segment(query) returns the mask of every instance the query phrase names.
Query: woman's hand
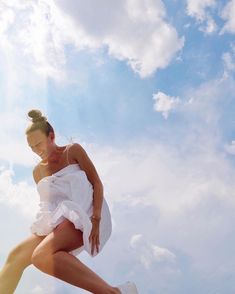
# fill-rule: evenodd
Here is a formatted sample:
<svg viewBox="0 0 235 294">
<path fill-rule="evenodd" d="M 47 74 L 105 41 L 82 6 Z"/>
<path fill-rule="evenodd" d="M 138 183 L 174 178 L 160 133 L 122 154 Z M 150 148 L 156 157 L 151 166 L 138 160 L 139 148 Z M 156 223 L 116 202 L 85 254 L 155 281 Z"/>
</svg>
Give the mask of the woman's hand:
<svg viewBox="0 0 235 294">
<path fill-rule="evenodd" d="M 94 248 L 95 246 L 98 253 L 99 251 L 99 247 L 100 243 L 99 236 L 99 226 L 100 222 L 97 220 L 92 220 L 92 228 L 91 233 L 89 237 L 89 242 L 91 243 L 92 241 L 92 243 L 91 247 L 92 245 L 91 253 L 93 256 Z"/>
</svg>

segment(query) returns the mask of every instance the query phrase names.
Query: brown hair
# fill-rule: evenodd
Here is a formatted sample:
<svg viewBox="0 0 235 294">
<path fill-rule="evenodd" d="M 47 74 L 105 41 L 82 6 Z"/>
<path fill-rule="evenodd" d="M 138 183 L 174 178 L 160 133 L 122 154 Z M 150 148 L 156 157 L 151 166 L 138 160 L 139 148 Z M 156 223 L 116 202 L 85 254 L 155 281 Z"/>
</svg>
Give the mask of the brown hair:
<svg viewBox="0 0 235 294">
<path fill-rule="evenodd" d="M 54 134 L 54 130 L 50 123 L 48 122 L 46 117 L 42 115 L 41 111 L 37 109 L 33 109 L 28 112 L 28 116 L 33 119 L 31 121 L 33 122 L 27 127 L 27 128 L 25 132 L 26 135 L 35 130 L 39 129 L 48 137 L 50 132 L 53 132 Z"/>
</svg>

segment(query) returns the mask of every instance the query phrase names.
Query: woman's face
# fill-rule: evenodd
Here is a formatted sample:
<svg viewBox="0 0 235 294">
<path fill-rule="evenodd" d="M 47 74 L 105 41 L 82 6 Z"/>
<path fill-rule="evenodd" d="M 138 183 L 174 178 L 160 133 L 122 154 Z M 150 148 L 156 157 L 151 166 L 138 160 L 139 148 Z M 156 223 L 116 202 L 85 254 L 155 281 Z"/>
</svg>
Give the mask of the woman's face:
<svg viewBox="0 0 235 294">
<path fill-rule="evenodd" d="M 38 155 L 43 159 L 49 155 L 53 142 L 53 141 L 50 135 L 48 138 L 40 129 L 33 131 L 28 134 L 27 137 L 28 144 L 29 146 L 32 150 L 34 152 Z"/>
</svg>

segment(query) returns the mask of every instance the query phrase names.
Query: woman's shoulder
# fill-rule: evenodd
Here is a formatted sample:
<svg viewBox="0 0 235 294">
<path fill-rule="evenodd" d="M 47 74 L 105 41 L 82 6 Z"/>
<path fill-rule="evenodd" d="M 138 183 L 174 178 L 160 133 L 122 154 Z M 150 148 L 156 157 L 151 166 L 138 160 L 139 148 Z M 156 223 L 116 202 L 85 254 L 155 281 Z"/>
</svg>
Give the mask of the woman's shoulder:
<svg viewBox="0 0 235 294">
<path fill-rule="evenodd" d="M 77 142 L 74 142 L 69 144 L 70 146 L 68 147 L 74 150 L 86 150 L 84 148 L 86 147 L 83 147 L 83 145 Z"/>
<path fill-rule="evenodd" d="M 83 153 L 85 152 L 85 148 L 82 146 L 83 145 L 77 142 L 74 142 L 69 144 L 71 146 L 68 146 L 68 150 L 69 148 L 70 152 L 75 153 L 80 152 L 78 153 Z"/>
</svg>

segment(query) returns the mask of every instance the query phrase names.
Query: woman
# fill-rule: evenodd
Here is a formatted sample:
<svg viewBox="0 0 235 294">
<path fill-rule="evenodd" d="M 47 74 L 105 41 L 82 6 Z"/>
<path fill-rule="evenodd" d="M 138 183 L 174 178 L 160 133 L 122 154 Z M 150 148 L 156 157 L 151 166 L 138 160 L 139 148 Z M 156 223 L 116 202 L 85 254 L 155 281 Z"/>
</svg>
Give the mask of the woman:
<svg viewBox="0 0 235 294">
<path fill-rule="evenodd" d="M 30 229 L 32 235 L 11 250 L 0 273 L 0 294 L 12 294 L 16 288 L 25 268 L 32 264 L 42 271 L 66 282 L 91 292 L 99 294 L 112 293 L 116 294 L 123 293 L 138 293 L 135 284 L 129 281 L 116 287 L 111 286 L 79 260 L 76 256 L 84 249 L 93 257 L 100 252 L 111 235 L 112 227 L 110 211 L 103 195 L 103 185 L 92 162 L 80 144 L 75 143 L 60 147 L 54 142 L 55 138 L 54 129 L 39 110 L 31 110 L 28 114 L 32 119 L 32 123 L 26 130 L 28 144 L 33 151 L 43 159 L 33 170 L 33 175 L 40 197 L 40 209 Z"/>
</svg>

